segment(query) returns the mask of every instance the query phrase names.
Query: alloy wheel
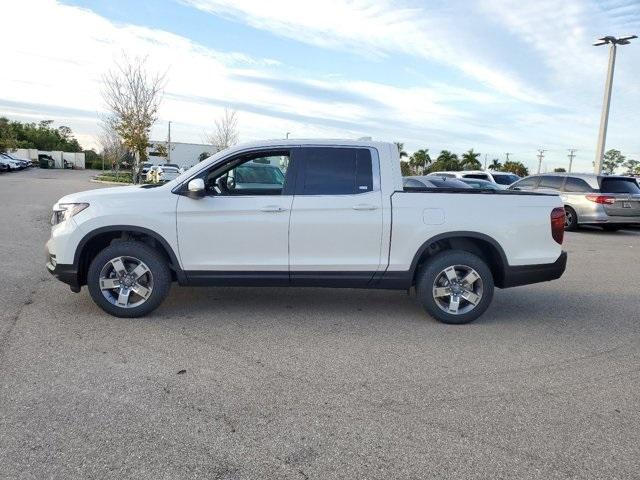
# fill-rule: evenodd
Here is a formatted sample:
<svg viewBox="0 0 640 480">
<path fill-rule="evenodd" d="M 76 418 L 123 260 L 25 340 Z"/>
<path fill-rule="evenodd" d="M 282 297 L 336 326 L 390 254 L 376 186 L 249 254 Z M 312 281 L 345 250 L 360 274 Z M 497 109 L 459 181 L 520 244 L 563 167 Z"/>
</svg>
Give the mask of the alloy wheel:
<svg viewBox="0 0 640 480">
<path fill-rule="evenodd" d="M 148 266 L 140 260 L 134 257 L 126 256 L 121 256 L 112 259 L 102 267 L 99 277 L 100 289 L 104 297 L 111 303 L 121 308 L 132 308 L 137 307 L 145 303 L 150 296 L 153 290 L 153 276 Z"/>
<path fill-rule="evenodd" d="M 444 311 L 450 314 L 457 315 L 466 314 L 475 308 L 481 301 L 483 294 L 483 283 L 479 274 L 471 267 L 464 265 L 454 265 L 446 268 L 439 273 L 434 280 L 432 293 L 436 304 Z"/>
</svg>

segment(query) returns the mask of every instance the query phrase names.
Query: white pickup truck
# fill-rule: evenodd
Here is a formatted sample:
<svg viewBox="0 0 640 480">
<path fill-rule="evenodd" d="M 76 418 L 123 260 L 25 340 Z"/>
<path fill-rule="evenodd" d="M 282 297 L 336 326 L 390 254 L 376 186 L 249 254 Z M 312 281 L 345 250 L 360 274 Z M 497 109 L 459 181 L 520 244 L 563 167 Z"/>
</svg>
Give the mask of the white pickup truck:
<svg viewBox="0 0 640 480">
<path fill-rule="evenodd" d="M 124 317 L 139 317 L 157 308 L 168 293 L 173 280 L 182 285 L 219 286 L 309 286 L 408 290 L 415 285 L 417 295 L 427 312 L 440 321 L 460 324 L 474 320 L 490 306 L 495 286 L 502 288 L 556 279 L 565 271 L 566 255 L 562 250 L 564 210 L 559 196 L 527 192 L 466 189 L 403 188 L 397 147 L 391 143 L 365 141 L 279 140 L 235 146 L 214 155 L 166 184 L 108 188 L 67 195 L 54 204 L 51 237 L 47 244 L 47 269 L 77 292 L 86 284 L 94 301 L 109 314 Z"/>
</svg>

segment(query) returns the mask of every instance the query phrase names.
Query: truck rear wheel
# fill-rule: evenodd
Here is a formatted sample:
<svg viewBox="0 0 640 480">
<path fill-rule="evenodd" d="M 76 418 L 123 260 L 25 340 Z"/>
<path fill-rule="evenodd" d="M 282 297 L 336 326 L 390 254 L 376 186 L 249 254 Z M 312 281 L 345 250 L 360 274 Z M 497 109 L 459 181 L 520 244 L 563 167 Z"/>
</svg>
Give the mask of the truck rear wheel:
<svg viewBox="0 0 640 480">
<path fill-rule="evenodd" d="M 87 283 L 90 294 L 95 303 L 108 313 L 118 317 L 139 317 L 147 314 L 156 309 L 168 294 L 171 283 L 171 274 L 166 261 L 159 253 L 147 245 L 139 242 L 131 241 L 123 241 L 115 243 L 104 249 L 94 258 L 89 267 L 87 278 Z"/>
<path fill-rule="evenodd" d="M 446 250 L 429 259 L 418 275 L 416 283 L 417 295 L 426 311 L 433 317 L 444 323 L 451 324 L 464 324 L 473 321 L 485 312 L 492 300 L 494 289 L 494 283 L 491 271 L 485 262 L 479 257 L 471 253 L 461 250 Z"/>
</svg>

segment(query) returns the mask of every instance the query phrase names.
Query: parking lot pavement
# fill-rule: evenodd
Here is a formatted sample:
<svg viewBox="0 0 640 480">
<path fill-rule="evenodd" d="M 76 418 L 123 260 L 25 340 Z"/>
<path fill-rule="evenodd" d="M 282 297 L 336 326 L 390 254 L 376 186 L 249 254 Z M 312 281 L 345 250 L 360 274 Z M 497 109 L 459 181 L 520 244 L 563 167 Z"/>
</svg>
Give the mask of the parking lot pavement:
<svg viewBox="0 0 640 480">
<path fill-rule="evenodd" d="M 109 317 L 94 305 L 85 289 L 77 295 L 45 272 L 43 246 L 48 236 L 50 207 L 63 194 L 98 186 L 88 182 L 90 172 L 33 170 L 0 176 L 0 292 L 0 478 L 207 478 L 211 479 L 264 478 L 456 478 L 637 478 L 640 467 L 640 267 L 640 231 L 603 232 L 588 229 L 566 235 L 569 269 L 560 281 L 497 291 L 493 305 L 478 322 L 464 326 L 441 325 L 425 315 L 414 297 L 401 292 L 310 289 L 173 288 L 168 300 L 151 317 L 132 320 Z"/>
</svg>

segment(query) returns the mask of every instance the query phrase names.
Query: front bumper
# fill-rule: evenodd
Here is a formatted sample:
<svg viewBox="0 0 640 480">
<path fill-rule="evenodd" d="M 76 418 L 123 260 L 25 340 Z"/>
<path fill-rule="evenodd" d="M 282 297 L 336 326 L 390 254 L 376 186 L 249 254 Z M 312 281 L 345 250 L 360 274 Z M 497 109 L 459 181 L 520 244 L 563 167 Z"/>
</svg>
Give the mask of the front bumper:
<svg viewBox="0 0 640 480">
<path fill-rule="evenodd" d="M 539 264 L 519 266 L 509 266 L 504 269 L 504 277 L 499 287 L 506 288 L 529 284 L 554 280 L 560 278 L 566 269 L 567 257 L 567 252 L 563 251 L 555 262 L 548 264 Z"/>
<path fill-rule="evenodd" d="M 46 267 L 49 272 L 60 281 L 69 285 L 71 290 L 76 293 L 80 291 L 81 287 L 77 268 L 73 265 L 56 263 L 54 258 L 50 256 L 46 263 Z"/>
</svg>

